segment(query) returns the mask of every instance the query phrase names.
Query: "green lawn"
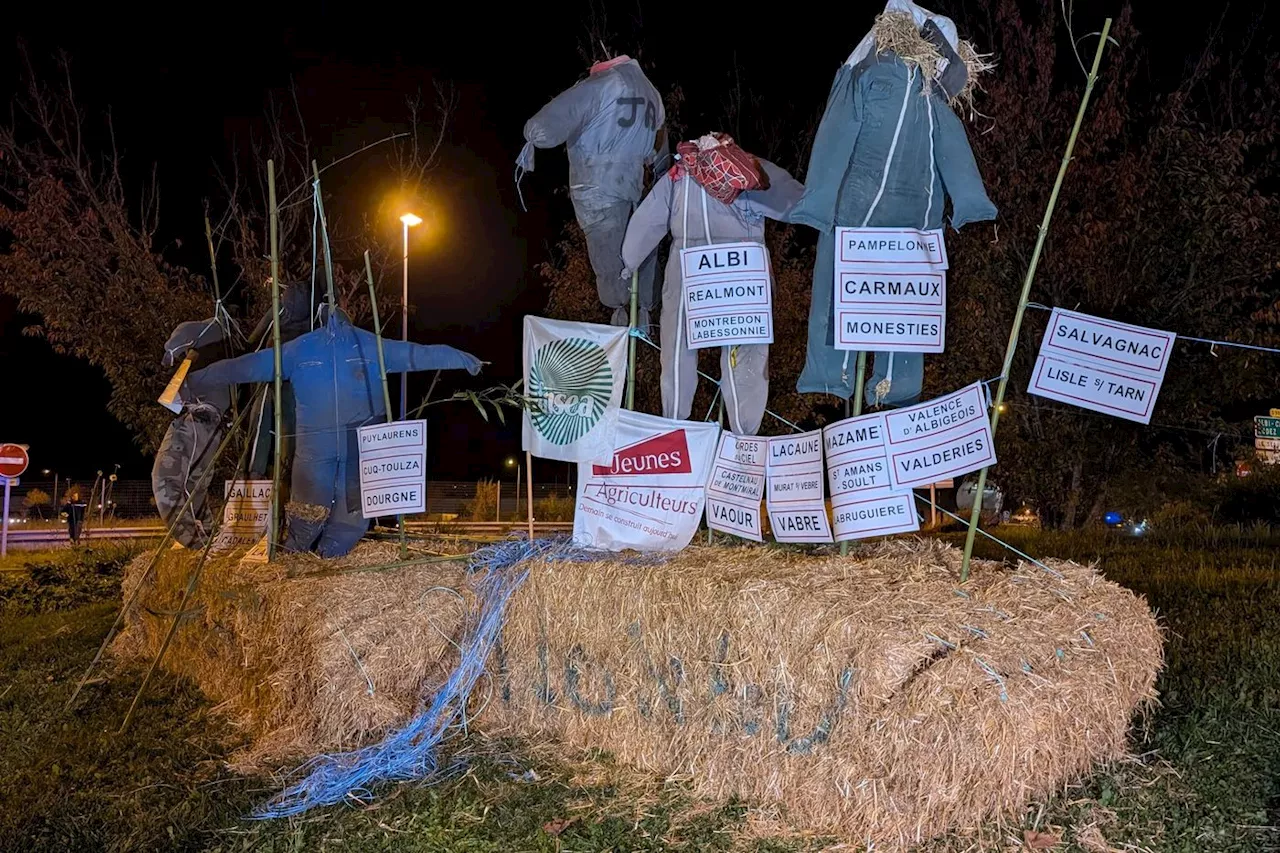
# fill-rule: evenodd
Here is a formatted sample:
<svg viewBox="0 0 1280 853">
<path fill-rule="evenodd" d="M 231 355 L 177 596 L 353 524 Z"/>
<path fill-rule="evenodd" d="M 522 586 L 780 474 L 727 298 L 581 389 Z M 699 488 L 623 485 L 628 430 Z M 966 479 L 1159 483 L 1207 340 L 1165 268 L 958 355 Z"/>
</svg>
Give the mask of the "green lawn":
<svg viewBox="0 0 1280 853">
<path fill-rule="evenodd" d="M 220 762 L 238 744 L 235 736 L 194 689 L 167 676 L 157 679 L 127 736 L 115 734 L 142 676 L 130 669 L 90 688 L 77 711 L 64 716 L 62 706 L 116 614 L 119 574 L 129 550 L 100 546 L 93 550 L 9 557 L 0 570 L 0 850 L 265 850 L 526 851 L 819 850 L 822 841 L 754 841 L 743 805 L 697 803 L 678 787 L 661 785 L 611 765 L 606 755 L 578 767 L 561 766 L 516 744 L 492 744 L 473 739 L 458 747 L 474 753 L 469 775 L 445 784 L 384 786 L 370 808 L 333 807 L 290 821 L 248 822 L 242 816 L 278 788 L 272 780 L 236 778 Z M 1061 850 L 1280 851 L 1280 641 L 1280 540 L 1229 531 L 1200 531 L 1173 542 L 1125 540 L 1096 534 L 1061 535 L 1003 531 L 1031 554 L 1100 560 L 1107 575 L 1148 596 L 1167 627 L 1168 667 L 1160 682 L 1163 706 L 1134 730 L 1138 761 L 1110 768 L 1028 812 L 1020 824 L 988 828 L 982 849 L 1006 850 L 1029 830 L 1062 839 Z M 935 849 L 973 849 L 969 839 L 948 839 Z"/>
</svg>

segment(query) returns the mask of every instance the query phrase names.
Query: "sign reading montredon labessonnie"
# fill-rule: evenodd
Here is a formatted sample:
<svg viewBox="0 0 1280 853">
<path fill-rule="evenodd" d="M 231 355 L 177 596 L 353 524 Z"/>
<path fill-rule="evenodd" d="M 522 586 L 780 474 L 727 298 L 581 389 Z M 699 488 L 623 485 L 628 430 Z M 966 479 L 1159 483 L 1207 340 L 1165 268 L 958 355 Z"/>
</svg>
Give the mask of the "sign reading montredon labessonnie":
<svg viewBox="0 0 1280 853">
<path fill-rule="evenodd" d="M 391 515 L 422 513 L 426 511 L 426 444 L 427 428 L 425 419 L 362 427 L 358 429 L 361 503 L 362 515 L 365 519 Z"/>
<path fill-rule="evenodd" d="M 1144 424 L 1149 424 L 1176 337 L 1174 333 L 1141 327 L 1055 308 L 1038 356 L 1028 393 Z"/>
<path fill-rule="evenodd" d="M 716 244 L 681 250 L 686 345 L 690 350 L 725 345 L 768 344 L 773 342 L 773 325 L 768 252 L 762 244 L 751 242 Z"/>
<path fill-rule="evenodd" d="M 980 381 L 948 395 L 920 404 L 879 414 L 883 424 L 891 485 L 897 489 L 922 487 L 997 463 L 982 386 Z"/>
</svg>

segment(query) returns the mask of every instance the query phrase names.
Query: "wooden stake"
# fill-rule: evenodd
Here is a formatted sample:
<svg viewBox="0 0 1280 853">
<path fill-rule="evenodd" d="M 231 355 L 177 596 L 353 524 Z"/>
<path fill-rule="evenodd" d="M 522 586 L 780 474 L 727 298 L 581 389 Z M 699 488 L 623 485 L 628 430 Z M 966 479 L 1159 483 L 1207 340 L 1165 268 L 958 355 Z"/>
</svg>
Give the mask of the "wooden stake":
<svg viewBox="0 0 1280 853">
<path fill-rule="evenodd" d="M 626 395 L 626 407 L 630 410 L 634 410 L 635 365 L 636 361 L 636 340 L 634 336 L 637 325 L 638 313 L 638 270 L 632 273 L 630 293 L 630 321 L 628 343 L 628 365 Z"/>
<path fill-rule="evenodd" d="M 532 460 L 531 451 L 526 450 L 526 463 L 527 517 L 529 541 L 532 542 L 534 538 L 534 522 L 532 468 Z"/>
<path fill-rule="evenodd" d="M 1104 23 L 1092 66 L 1077 114 L 1038 233 L 1032 256 L 1028 267 L 1007 345 L 1002 370 L 990 415 L 991 432 L 994 437 L 1019 336 L 1032 285 L 1057 201 L 1098 73 L 1101 60 L 1107 41 L 1112 19 L 1108 17 Z M 984 467 L 980 470 L 963 553 L 960 579 L 962 583 L 968 581 L 972 551 L 981 513 L 988 469 Z"/>
<path fill-rule="evenodd" d="M 863 405 L 866 365 L 866 351 L 860 351 L 857 356 L 855 374 L 854 400 L 851 413 L 847 399 L 846 401 L 846 417 L 861 416 Z M 849 550 L 848 540 L 842 540 L 840 544 L 840 554 L 847 557 Z"/>
<path fill-rule="evenodd" d="M 389 424 L 395 421 L 392 411 L 385 362 L 383 340 L 381 330 L 378 306 L 369 251 L 365 250 L 364 256 L 369 292 L 370 303 L 377 346 L 378 361 L 387 420 Z M 398 529 L 400 540 L 400 553 L 401 559 L 405 559 L 408 553 L 404 514 L 397 514 Z"/>
<path fill-rule="evenodd" d="M 280 324 L 281 314 L 280 296 L 279 229 L 274 163 L 269 159 L 267 163 L 270 216 L 271 285 L 272 289 L 273 371 L 274 426 L 273 439 L 273 486 L 268 534 L 267 553 L 268 563 L 275 558 L 281 523 L 281 504 L 280 495 L 282 471 L 282 349 Z"/>
</svg>

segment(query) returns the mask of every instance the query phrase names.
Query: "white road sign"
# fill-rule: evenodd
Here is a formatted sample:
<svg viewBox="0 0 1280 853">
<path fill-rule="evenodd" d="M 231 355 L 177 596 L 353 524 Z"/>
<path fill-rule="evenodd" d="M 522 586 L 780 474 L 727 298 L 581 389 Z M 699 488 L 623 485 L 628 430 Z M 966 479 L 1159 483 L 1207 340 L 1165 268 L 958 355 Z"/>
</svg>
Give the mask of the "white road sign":
<svg viewBox="0 0 1280 853">
<path fill-rule="evenodd" d="M 883 418 L 878 414 L 850 418 L 823 428 L 823 434 L 832 504 L 834 538 L 840 541 L 919 530 L 919 519 L 914 506 L 914 495 L 909 491 L 898 491 L 892 486 L 885 446 Z"/>
<path fill-rule="evenodd" d="M 832 536 L 824 499 L 822 432 L 817 431 L 768 439 L 767 478 L 767 506 L 774 538 L 781 542 L 812 543 L 832 542 Z"/>
<path fill-rule="evenodd" d="M 921 487 L 996 464 L 996 457 L 981 383 L 975 383 L 954 393 L 911 407 L 894 410 L 877 415 L 883 420 L 890 471 L 890 483 L 897 489 Z"/>
<path fill-rule="evenodd" d="M 367 426 L 359 428 L 360 481 L 362 514 L 365 519 L 391 515 L 420 513 L 426 511 L 426 444 L 427 428 L 425 419 Z"/>
<path fill-rule="evenodd" d="M 773 327 L 769 260 L 766 248 L 760 243 L 741 242 L 729 244 L 718 244 L 681 250 L 686 346 L 691 349 L 728 345 L 773 343 Z"/>
<path fill-rule="evenodd" d="M 711 528 L 756 541 L 764 541 L 760 506 L 764 496 L 768 440 L 760 437 L 739 436 L 726 432 L 721 435 L 720 444 L 713 464 L 711 479 L 707 489 L 707 520 Z"/>
<path fill-rule="evenodd" d="M 226 501 L 224 508 L 223 521 L 211 550 L 217 552 L 243 547 L 251 548 L 262 540 L 268 529 L 270 516 L 273 482 L 269 480 L 229 480 L 224 483 L 224 494 Z"/>
<path fill-rule="evenodd" d="M 837 349 L 872 350 L 901 352 L 942 353 L 945 347 L 946 299 L 946 271 L 889 271 L 850 265 L 837 265 L 834 298 L 836 328 L 834 341 Z"/>
</svg>

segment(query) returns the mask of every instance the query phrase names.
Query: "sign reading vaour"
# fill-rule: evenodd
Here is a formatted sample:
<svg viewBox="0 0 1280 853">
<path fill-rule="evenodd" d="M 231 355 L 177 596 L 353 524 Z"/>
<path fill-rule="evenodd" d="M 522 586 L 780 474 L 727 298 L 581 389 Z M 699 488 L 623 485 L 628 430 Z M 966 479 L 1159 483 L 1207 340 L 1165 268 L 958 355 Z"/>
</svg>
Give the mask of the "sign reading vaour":
<svg viewBox="0 0 1280 853">
<path fill-rule="evenodd" d="M 1163 381 L 1176 334 L 1117 322 L 1061 309 L 1054 309 L 1036 362 L 1028 392 L 1039 396 L 1148 425 Z"/>
<path fill-rule="evenodd" d="M 736 435 L 725 431 L 722 435 L 713 465 L 711 479 L 707 489 L 707 521 L 710 528 L 759 542 L 764 540 L 760 506 L 764 496 L 768 440 L 760 437 Z"/>
<path fill-rule="evenodd" d="M 889 228 L 838 228 L 833 303 L 836 322 L 834 340 L 835 349 L 933 353 L 945 351 L 946 287 L 947 256 L 942 231 Z"/>
<path fill-rule="evenodd" d="M 978 382 L 945 396 L 914 406 L 877 414 L 883 424 L 891 485 L 897 489 L 923 487 L 997 463 L 981 382 Z"/>
<path fill-rule="evenodd" d="M 359 429 L 360 484 L 362 516 L 367 519 L 391 515 L 420 513 L 426 511 L 426 446 L 427 428 L 425 419 L 365 426 Z"/>
<path fill-rule="evenodd" d="M 726 243 L 681 250 L 686 345 L 690 350 L 727 345 L 768 344 L 773 342 L 773 326 L 768 252 L 762 244 L 752 242 Z"/>
<path fill-rule="evenodd" d="M 834 538 L 839 541 L 915 531 L 919 529 L 919 518 L 913 503 L 913 492 L 896 490 L 891 481 L 885 446 L 883 418 L 877 413 L 847 419 L 824 427 L 823 434 L 832 504 Z"/>
<path fill-rule="evenodd" d="M 824 499 L 823 482 L 823 453 L 822 434 L 819 430 L 796 435 L 769 438 L 767 464 L 767 504 L 772 531 L 777 542 L 824 543 L 833 541 Z"/>
</svg>

